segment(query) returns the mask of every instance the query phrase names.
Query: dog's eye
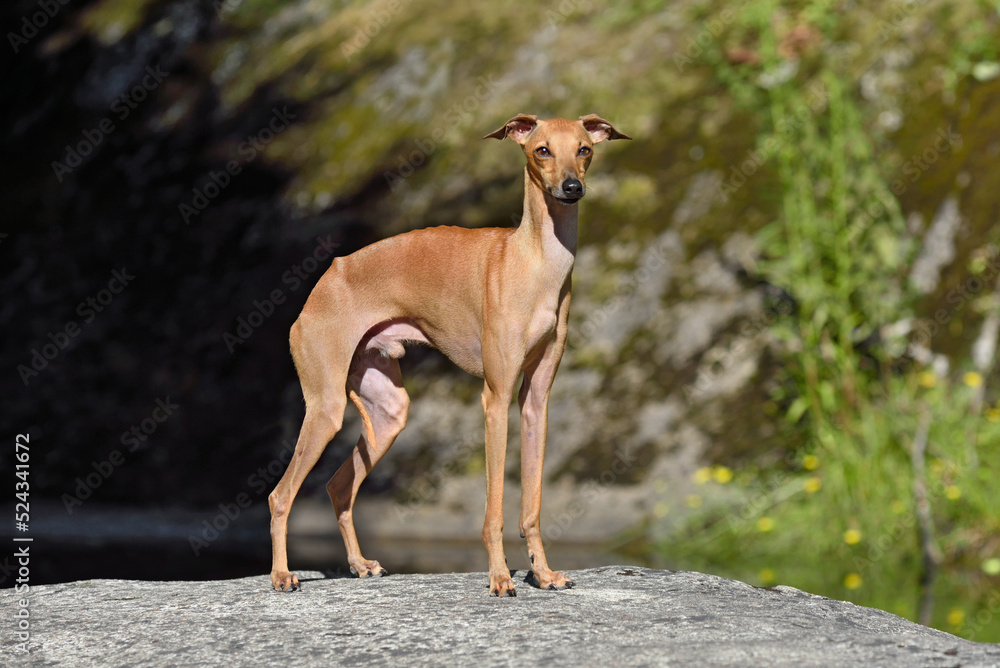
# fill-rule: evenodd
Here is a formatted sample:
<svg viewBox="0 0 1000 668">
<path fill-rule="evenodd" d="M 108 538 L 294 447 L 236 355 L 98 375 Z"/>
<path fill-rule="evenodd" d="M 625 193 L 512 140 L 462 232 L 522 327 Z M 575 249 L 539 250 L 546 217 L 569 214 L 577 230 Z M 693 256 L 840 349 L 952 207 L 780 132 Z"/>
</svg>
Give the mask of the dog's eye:
<svg viewBox="0 0 1000 668">
<path fill-rule="evenodd" d="M 542 146 L 536 149 L 535 152 L 538 156 L 543 157 L 548 157 L 551 155 L 547 147 Z"/>
<path fill-rule="evenodd" d="M 578 152 L 578 157 L 585 157 L 591 154 L 591 149 L 587 146 L 582 146 Z"/>
</svg>

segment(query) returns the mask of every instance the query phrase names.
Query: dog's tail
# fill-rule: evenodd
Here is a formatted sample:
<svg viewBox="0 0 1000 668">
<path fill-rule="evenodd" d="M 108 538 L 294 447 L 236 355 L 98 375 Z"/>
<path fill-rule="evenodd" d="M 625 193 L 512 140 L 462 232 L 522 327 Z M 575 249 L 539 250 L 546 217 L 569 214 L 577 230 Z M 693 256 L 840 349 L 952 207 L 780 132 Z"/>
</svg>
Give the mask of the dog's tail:
<svg viewBox="0 0 1000 668">
<path fill-rule="evenodd" d="M 375 435 L 372 421 L 364 405 L 359 396 L 354 389 L 349 389 L 349 397 L 358 410 L 365 426 L 367 440 L 372 451 L 377 451 L 378 447 Z"/>
</svg>

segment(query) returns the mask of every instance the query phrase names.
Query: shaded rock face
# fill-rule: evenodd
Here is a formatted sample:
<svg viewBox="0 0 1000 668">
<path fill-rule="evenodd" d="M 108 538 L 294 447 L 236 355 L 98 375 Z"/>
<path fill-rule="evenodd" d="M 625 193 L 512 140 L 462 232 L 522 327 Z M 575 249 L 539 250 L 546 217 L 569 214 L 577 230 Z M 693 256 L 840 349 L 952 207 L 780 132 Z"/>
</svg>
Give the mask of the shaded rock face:
<svg viewBox="0 0 1000 668">
<path fill-rule="evenodd" d="M 315 241 L 275 246 L 281 213 L 271 199 L 287 178 L 257 160 L 243 163 L 214 205 L 186 221 L 177 208 L 226 168 L 214 155 L 218 139 L 255 133 L 269 118 L 263 108 L 223 121 L 212 115 L 218 101 L 209 82 L 198 73 L 190 50 L 210 33 L 211 3 L 181 2 L 152 7 L 135 32 L 109 47 L 79 33 L 77 7 L 68 5 L 10 62 L 10 96 L 0 137 L 5 158 L 0 169 L 8 211 L 4 221 L 3 319 L 14 326 L 3 350 L 2 394 L 8 398 L 1 419 L 5 428 L 28 433 L 47 458 L 33 470 L 32 492 L 56 497 L 75 493 L 76 481 L 117 449 L 126 462 L 94 492 L 105 501 L 151 502 L 150 495 L 182 502 L 198 501 L 202 467 L 223 471 L 232 455 L 269 451 L 279 433 L 282 392 L 293 372 L 287 366 L 287 326 L 253 329 L 262 344 L 281 352 L 271 361 L 257 359 L 247 364 L 245 347 L 230 352 L 220 336 L 235 327 L 232 316 L 281 287 L 290 301 L 304 302 L 308 288 L 293 291 L 280 276 L 314 250 Z M 4 26 L 38 9 L 27 2 L 4 5 Z M 178 406 L 166 419 L 151 419 L 159 400 Z M 239 422 L 259 436 L 234 435 L 230 426 Z M 290 325 L 294 306 L 269 317 L 270 326 L 284 315 Z M 248 474 L 239 471 L 221 485 L 231 488 Z M 260 282 L 250 276 L 253 267 L 270 267 Z M 116 271 L 131 277 L 124 288 L 112 282 Z M 179 123 L 170 114 L 182 113 L 200 121 Z M 268 110 L 282 101 L 267 99 Z"/>
<path fill-rule="evenodd" d="M 128 665 L 252 663 L 266 655 L 268 661 L 283 665 L 334 663 L 338 665 L 431 665 L 483 662 L 493 665 L 596 665 L 611 664 L 693 666 L 947 666 L 984 667 L 1000 665 L 1000 646 L 973 643 L 918 625 L 882 611 L 820 597 L 787 587 L 764 589 L 709 575 L 616 566 L 571 572 L 577 587 L 563 592 L 541 591 L 519 583 L 517 598 L 489 598 L 485 573 L 392 576 L 374 580 L 326 579 L 319 573 L 303 573 L 303 591 L 283 594 L 271 590 L 267 576 L 212 582 L 144 582 L 101 580 L 33 587 L 28 597 L 31 623 L 27 652 L 7 641 L 0 651 L 6 666 L 106 665 L 108 656 Z M 8 589 L 0 594 L 5 610 L 14 609 L 16 596 Z"/>
</svg>

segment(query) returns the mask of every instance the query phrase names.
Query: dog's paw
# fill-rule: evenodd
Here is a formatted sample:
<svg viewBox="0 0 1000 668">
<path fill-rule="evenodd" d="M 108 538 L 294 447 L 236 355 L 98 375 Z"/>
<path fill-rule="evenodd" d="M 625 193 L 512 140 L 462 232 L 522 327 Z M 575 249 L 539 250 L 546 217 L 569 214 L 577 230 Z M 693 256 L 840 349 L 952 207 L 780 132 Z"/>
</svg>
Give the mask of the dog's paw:
<svg viewBox="0 0 1000 668">
<path fill-rule="evenodd" d="M 492 596 L 499 597 L 505 596 L 516 597 L 516 588 L 509 574 L 505 577 L 495 577 L 491 576 L 489 589 Z"/>
<path fill-rule="evenodd" d="M 360 578 L 381 577 L 389 575 L 389 572 L 375 560 L 362 560 L 356 564 L 352 565 L 350 570 Z"/>
<path fill-rule="evenodd" d="M 280 591 L 296 591 L 300 590 L 300 584 L 297 576 L 286 571 L 280 572 L 272 572 L 270 577 L 275 590 Z"/>
<path fill-rule="evenodd" d="M 568 579 L 566 575 L 560 572 L 546 571 L 539 577 L 533 570 L 528 572 L 524 581 L 528 584 L 536 588 L 555 591 L 569 589 L 573 588 L 575 583 Z"/>
</svg>

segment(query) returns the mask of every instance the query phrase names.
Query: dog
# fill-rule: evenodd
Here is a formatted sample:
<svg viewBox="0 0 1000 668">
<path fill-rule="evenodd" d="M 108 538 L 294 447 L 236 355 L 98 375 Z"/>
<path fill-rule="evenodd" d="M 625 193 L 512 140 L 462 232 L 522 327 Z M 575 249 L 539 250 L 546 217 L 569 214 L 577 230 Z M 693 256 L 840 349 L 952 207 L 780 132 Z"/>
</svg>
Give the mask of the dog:
<svg viewBox="0 0 1000 668">
<path fill-rule="evenodd" d="M 352 454 L 327 484 L 352 569 L 360 578 L 387 574 L 378 562 L 362 557 L 351 513 L 359 487 L 405 426 L 409 403 L 398 364 L 408 342 L 435 346 L 465 371 L 484 380 L 487 505 L 482 537 L 489 557 L 489 592 L 496 597 L 517 595 L 504 555 L 502 503 L 509 408 L 518 378 L 524 375 L 517 396 L 521 414 L 521 535 L 527 542 L 534 585 L 556 591 L 574 586 L 564 573 L 550 570 L 543 549 L 539 520 L 549 392 L 566 345 L 572 274 L 577 246 L 578 203 L 586 194 L 584 177 L 593 157 L 593 145 L 608 140 L 631 139 L 598 115 L 544 120 L 521 113 L 484 138 L 513 139 L 525 154 L 523 217 L 518 228 L 469 229 L 445 226 L 414 231 L 388 238 L 334 261 L 315 286 L 290 333 L 290 345 L 307 408 L 292 460 L 269 498 L 273 562 L 270 580 L 277 591 L 298 590 L 300 580 L 287 569 L 287 518 L 299 488 L 341 426 L 348 398 L 361 414 L 365 429 Z"/>
</svg>

